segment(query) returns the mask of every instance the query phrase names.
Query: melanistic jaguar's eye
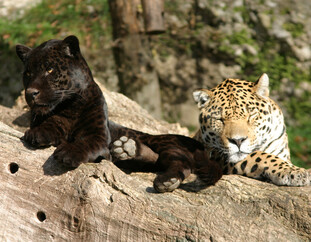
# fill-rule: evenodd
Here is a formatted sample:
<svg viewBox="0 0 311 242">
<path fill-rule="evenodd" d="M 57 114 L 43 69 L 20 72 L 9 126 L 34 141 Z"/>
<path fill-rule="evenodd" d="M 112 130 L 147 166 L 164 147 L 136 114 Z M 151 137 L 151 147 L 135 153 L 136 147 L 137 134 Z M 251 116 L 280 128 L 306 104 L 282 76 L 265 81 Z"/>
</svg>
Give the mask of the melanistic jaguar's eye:
<svg viewBox="0 0 311 242">
<path fill-rule="evenodd" d="M 32 74 L 28 71 L 27 70 L 24 74 L 25 76 L 30 77 L 31 75 Z"/>
<path fill-rule="evenodd" d="M 48 74 L 52 73 L 54 69 L 52 67 L 48 67 L 46 71 Z"/>
</svg>

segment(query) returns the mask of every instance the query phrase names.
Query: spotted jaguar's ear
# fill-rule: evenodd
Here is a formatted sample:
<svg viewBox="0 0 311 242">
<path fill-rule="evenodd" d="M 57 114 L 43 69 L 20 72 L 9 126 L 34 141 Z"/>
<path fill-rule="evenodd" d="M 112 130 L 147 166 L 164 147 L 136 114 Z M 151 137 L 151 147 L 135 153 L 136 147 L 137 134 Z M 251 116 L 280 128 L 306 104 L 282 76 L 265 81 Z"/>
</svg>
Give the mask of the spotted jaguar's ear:
<svg viewBox="0 0 311 242">
<path fill-rule="evenodd" d="M 22 61 L 24 64 L 27 58 L 28 54 L 32 49 L 26 46 L 22 45 L 16 45 L 16 52 L 18 56 Z"/>
<path fill-rule="evenodd" d="M 69 56 L 74 57 L 79 53 L 80 53 L 79 41 L 77 37 L 73 35 L 66 37 L 63 41 L 64 49 L 65 53 Z"/>
<path fill-rule="evenodd" d="M 194 101 L 197 103 L 199 108 L 202 108 L 210 99 L 212 95 L 212 94 L 209 90 L 205 89 L 198 89 L 194 91 L 193 94 Z"/>
<path fill-rule="evenodd" d="M 255 92 L 260 96 L 264 97 L 268 97 L 269 95 L 269 78 L 267 74 L 265 73 L 263 73 L 259 79 L 257 81 L 254 87 Z"/>
</svg>

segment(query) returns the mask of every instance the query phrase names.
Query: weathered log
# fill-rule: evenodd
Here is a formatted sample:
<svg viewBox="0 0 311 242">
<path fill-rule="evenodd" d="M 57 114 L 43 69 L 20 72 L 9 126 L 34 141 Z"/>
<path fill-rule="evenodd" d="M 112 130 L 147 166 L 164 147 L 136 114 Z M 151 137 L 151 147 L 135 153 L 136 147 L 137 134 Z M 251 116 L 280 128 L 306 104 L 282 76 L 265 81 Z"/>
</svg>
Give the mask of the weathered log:
<svg viewBox="0 0 311 242">
<path fill-rule="evenodd" d="M 311 239 L 311 187 L 281 187 L 247 178 L 233 175 L 225 176 L 214 186 L 199 190 L 200 183 L 190 181 L 171 193 L 158 194 L 151 188 L 155 174 L 139 173 L 126 174 L 109 161 L 93 164 L 84 164 L 73 170 L 69 170 L 54 162 L 52 155 L 54 148 L 35 150 L 25 147 L 20 139 L 22 133 L 0 122 L 0 241 L 170 241 L 174 240 L 213 241 L 307 241 Z M 155 133 L 166 133 L 170 131 L 177 133 L 185 133 L 178 126 L 156 121 L 135 103 L 122 95 L 104 90 L 111 116 L 113 120 L 137 129 Z M 2 116 L 9 114 L 10 118 L 4 118 L 9 125 L 22 115 L 23 111 L 9 113 L 7 108 L 0 107 Z"/>
</svg>

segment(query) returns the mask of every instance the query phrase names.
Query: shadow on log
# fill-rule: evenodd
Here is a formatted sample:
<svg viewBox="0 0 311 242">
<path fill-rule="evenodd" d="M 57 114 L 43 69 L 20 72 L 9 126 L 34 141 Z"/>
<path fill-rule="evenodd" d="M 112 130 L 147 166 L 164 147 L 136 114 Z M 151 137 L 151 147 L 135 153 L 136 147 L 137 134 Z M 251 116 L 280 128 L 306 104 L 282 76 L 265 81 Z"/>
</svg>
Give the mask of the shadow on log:
<svg viewBox="0 0 311 242">
<path fill-rule="evenodd" d="M 54 148 L 35 150 L 27 149 L 20 140 L 22 133 L 0 121 L 0 217 L 0 241 L 150 241 L 170 241 L 174 240 L 215 241 L 309 241 L 311 232 L 311 187 L 281 187 L 235 175 L 225 176 L 214 186 L 195 192 L 198 183 L 192 182 L 183 185 L 172 193 L 159 194 L 154 192 L 152 184 L 155 175 L 148 173 L 137 173 L 126 174 L 109 161 L 105 161 L 95 164 L 84 164 L 73 170 L 69 170 L 54 162 L 51 156 Z M 186 131 L 178 126 L 156 121 L 134 102 L 119 94 L 109 92 L 104 89 L 112 120 L 146 132 L 161 133 L 186 133 Z M 16 127 L 11 122 L 25 114 L 17 109 L 11 110 L 0 106 L 2 115 L 1 120 L 5 120 L 8 125 Z M 6 113 L 9 117 L 5 118 Z"/>
</svg>

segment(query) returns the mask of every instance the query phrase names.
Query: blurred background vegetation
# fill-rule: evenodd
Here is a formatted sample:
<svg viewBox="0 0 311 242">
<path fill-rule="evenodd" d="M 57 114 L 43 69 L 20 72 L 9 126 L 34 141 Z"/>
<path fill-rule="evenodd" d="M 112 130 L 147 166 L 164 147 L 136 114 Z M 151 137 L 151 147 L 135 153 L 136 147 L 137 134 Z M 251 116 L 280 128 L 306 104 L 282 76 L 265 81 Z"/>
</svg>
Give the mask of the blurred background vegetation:
<svg viewBox="0 0 311 242">
<path fill-rule="evenodd" d="M 264 71 L 270 76 L 271 95 L 280 105 L 285 113 L 293 162 L 300 166 L 311 167 L 311 49 L 311 31 L 309 27 L 311 23 L 311 3 L 306 0 L 296 2 L 289 0 L 279 1 L 257 0 L 251 1 L 175 0 L 165 1 L 165 10 L 166 32 L 162 34 L 149 36 L 150 46 L 155 68 L 158 74 L 161 90 L 163 118 L 171 122 L 180 122 L 192 131 L 198 127 L 196 106 L 191 97 L 192 90 L 199 87 L 212 87 L 226 78 L 240 78 L 255 82 Z M 73 33 L 80 39 L 82 51 L 97 80 L 105 84 L 109 90 L 119 91 L 117 74 L 112 51 L 113 42 L 108 0 L 45 0 L 25 11 L 17 9 L 0 17 L 0 104 L 11 107 L 23 88 L 21 81 L 22 66 L 15 54 L 15 44 L 20 43 L 33 47 L 49 39 L 61 39 Z"/>
</svg>

